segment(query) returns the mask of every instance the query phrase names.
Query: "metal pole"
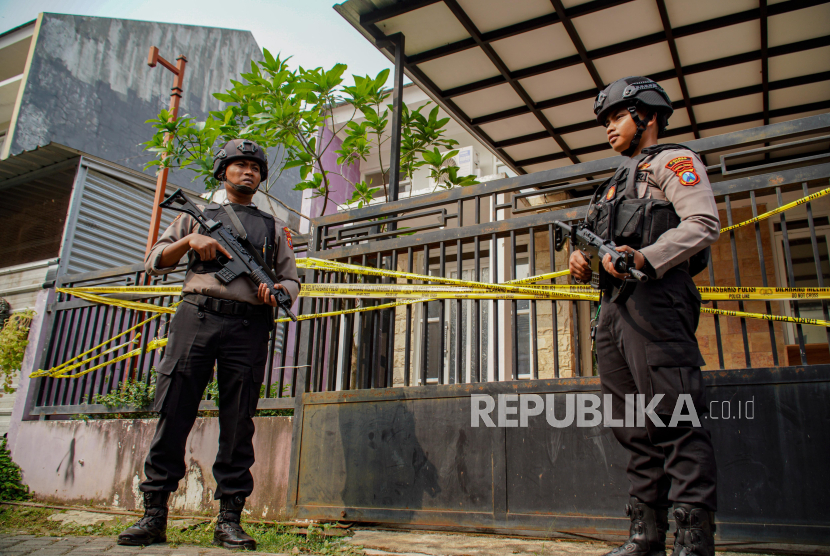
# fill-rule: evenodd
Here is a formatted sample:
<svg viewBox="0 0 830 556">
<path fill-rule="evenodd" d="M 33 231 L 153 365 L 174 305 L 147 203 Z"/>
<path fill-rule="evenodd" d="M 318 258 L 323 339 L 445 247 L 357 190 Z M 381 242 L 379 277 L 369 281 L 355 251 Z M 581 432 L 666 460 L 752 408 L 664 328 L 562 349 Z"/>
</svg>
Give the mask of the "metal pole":
<svg viewBox="0 0 830 556">
<path fill-rule="evenodd" d="M 397 201 L 399 195 L 400 167 L 401 130 L 402 124 L 403 96 L 404 58 L 405 38 L 402 33 L 397 33 L 389 37 L 390 42 L 394 45 L 395 65 L 392 99 L 393 111 L 391 125 L 391 148 L 389 169 L 390 183 L 389 201 Z M 389 230 L 395 230 L 395 223 L 389 223 Z"/>
<path fill-rule="evenodd" d="M 160 56 L 158 48 L 154 46 L 150 48 L 148 59 L 148 65 L 154 68 L 158 62 L 175 75 L 174 84 L 172 88 L 169 108 L 170 118 L 176 120 L 183 89 L 183 79 L 187 60 L 184 55 L 178 56 L 176 66 Z M 162 168 L 157 177 L 156 187 L 146 248 L 145 255 L 149 252 L 157 240 L 160 226 L 161 210 L 159 206 L 165 197 L 168 168 Z M 168 134 L 164 141 L 168 144 L 171 139 Z"/>
<path fill-rule="evenodd" d="M 393 111 L 391 125 L 391 147 L 389 167 L 390 182 L 389 201 L 397 201 L 399 197 L 402 113 L 403 109 L 403 83 L 405 54 L 404 56 L 405 36 L 401 33 L 396 33 L 389 38 L 394 46 L 395 66 L 392 97 Z M 393 387 L 395 326 L 396 310 L 384 310 L 382 313 L 383 321 L 388 327 L 388 353 L 385 371 L 386 375 L 386 387 Z M 397 226 L 395 221 L 387 223 L 387 231 L 395 231 Z M 397 263 L 397 253 L 393 251 L 391 263 L 394 271 Z M 411 316 L 411 307 L 407 306 L 407 316 Z M 380 262 L 381 253 L 378 253 L 378 267 L 381 267 Z M 412 262 L 410 255 L 410 271 Z"/>
</svg>

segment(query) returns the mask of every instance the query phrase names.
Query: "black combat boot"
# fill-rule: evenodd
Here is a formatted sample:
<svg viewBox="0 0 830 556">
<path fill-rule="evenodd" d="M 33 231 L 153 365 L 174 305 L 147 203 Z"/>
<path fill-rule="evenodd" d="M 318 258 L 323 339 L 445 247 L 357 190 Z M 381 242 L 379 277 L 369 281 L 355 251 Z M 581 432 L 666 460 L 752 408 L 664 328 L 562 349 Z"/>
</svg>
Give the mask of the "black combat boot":
<svg viewBox="0 0 830 556">
<path fill-rule="evenodd" d="M 220 511 L 215 529 L 213 544 L 221 546 L 231 549 L 240 548 L 251 550 L 256 550 L 256 541 L 251 537 L 245 533 L 240 524 L 241 515 L 245 502 L 245 498 L 241 496 L 223 496 L 220 500 Z"/>
<path fill-rule="evenodd" d="M 668 508 L 649 505 L 632 496 L 626 507 L 626 513 L 630 518 L 631 522 L 629 539 L 621 546 L 603 556 L 665 556 L 665 547 L 666 533 L 668 529 Z"/>
<path fill-rule="evenodd" d="M 169 492 L 144 492 L 143 497 L 145 510 L 144 515 L 140 520 L 119 535 L 117 541 L 118 545 L 141 546 L 166 542 L 166 533 Z"/>
<path fill-rule="evenodd" d="M 715 556 L 714 534 L 716 530 L 714 518 L 714 513 L 701 506 L 686 504 L 676 503 L 673 512 L 676 523 L 675 542 L 672 556 Z"/>
</svg>

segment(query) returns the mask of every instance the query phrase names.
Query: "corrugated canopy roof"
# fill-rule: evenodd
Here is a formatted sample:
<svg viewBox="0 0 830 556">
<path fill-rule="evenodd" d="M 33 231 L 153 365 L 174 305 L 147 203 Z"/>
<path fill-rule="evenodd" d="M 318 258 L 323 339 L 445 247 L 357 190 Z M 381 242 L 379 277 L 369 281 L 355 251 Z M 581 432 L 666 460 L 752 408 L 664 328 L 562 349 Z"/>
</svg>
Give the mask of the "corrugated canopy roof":
<svg viewBox="0 0 830 556">
<path fill-rule="evenodd" d="M 394 57 L 384 38 L 399 32 L 405 36 L 405 67 L 407 75 L 490 149 L 518 172 L 532 172 L 614 155 L 592 115 L 593 99 L 604 85 L 627 75 L 645 75 L 660 83 L 672 98 L 675 112 L 670 121 L 667 140 L 679 142 L 826 112 L 830 107 L 830 2 L 814 0 L 759 0 L 723 0 L 402 0 L 349 0 L 333 7 L 390 58 Z"/>
<path fill-rule="evenodd" d="M 20 183 L 35 172 L 45 172 L 64 169 L 72 164 L 68 161 L 77 159 L 84 153 L 55 143 L 51 143 L 45 146 L 40 147 L 0 161 L 0 187 L 7 187 L 9 183 Z"/>
</svg>

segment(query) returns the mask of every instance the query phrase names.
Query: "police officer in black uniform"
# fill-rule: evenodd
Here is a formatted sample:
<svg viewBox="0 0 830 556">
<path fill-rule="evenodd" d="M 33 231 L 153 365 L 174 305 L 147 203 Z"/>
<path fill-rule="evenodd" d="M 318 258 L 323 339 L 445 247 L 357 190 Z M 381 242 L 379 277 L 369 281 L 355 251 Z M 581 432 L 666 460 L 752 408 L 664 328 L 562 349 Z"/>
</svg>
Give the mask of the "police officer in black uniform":
<svg viewBox="0 0 830 556">
<path fill-rule="evenodd" d="M 224 285 L 213 276 L 221 267 L 216 260 L 218 253 L 231 257 L 218 242 L 207 235 L 190 215 L 182 214 L 167 229 L 145 258 L 145 269 L 150 276 L 172 272 L 183 256 L 188 254 L 188 265 L 182 293 L 183 299 L 170 324 L 169 341 L 159 366 L 155 405 L 161 416 L 145 464 L 145 480 L 141 485 L 146 513 L 139 521 L 118 536 L 118 545 L 144 545 L 166 541 L 167 500 L 186 473 L 185 454 L 186 440 L 197 416 L 199 403 L 216 367 L 219 392 L 219 446 L 213 472 L 217 485 L 215 496 L 220 502 L 220 511 L 214 534 L 214 543 L 229 548 L 256 549 L 256 542 L 241 529 L 240 520 L 245 501 L 254 488 L 250 468 L 254 461 L 253 439 L 255 414 L 267 358 L 267 344 L 274 322 L 275 299 L 264 284 L 257 286 L 245 276 Z M 230 227 L 237 237 L 247 235 L 247 239 L 272 267 L 278 279 L 276 285 L 296 300 L 300 287 L 288 228 L 269 214 L 258 210 L 251 201 L 261 181 L 268 177 L 266 152 L 253 141 L 238 139 L 227 143 L 214 158 L 214 176 L 224 184 L 228 200 L 223 204 L 211 204 L 201 208 L 207 217 Z"/>
<path fill-rule="evenodd" d="M 716 463 L 709 432 L 687 420 L 669 425 L 681 395 L 692 404 L 698 417 L 706 411 L 701 366 L 705 365 L 695 338 L 701 299 L 691 277 L 706 266 L 708 248 L 720 235 L 717 208 L 703 162 L 696 153 L 681 145 L 656 143 L 672 112 L 670 99 L 658 84 L 644 77 L 629 77 L 614 82 L 597 96 L 594 109 L 598 122 L 605 127 L 611 148 L 627 157 L 614 176 L 597 189 L 585 219 L 595 233 L 618 244 L 618 251 L 632 251 L 636 268 L 648 275 L 649 281 L 638 284 L 614 269 L 607 255 L 601 270 L 604 289 L 596 338 L 598 369 L 603 393 L 612 395 L 612 414 L 621 419 L 626 410 L 626 396 L 644 395 L 645 405 L 651 404 L 662 426 L 645 416 L 645 426 L 613 427 L 614 436 L 631 453 L 627 472 L 630 482 L 630 499 L 626 509 L 631 521 L 629 541 L 605 555 L 664 556 L 669 506 L 674 505 L 673 515 L 677 526 L 673 556 L 714 556 Z M 570 257 L 570 270 L 575 279 L 588 282 L 593 276 L 583 253 L 576 251 Z"/>
</svg>

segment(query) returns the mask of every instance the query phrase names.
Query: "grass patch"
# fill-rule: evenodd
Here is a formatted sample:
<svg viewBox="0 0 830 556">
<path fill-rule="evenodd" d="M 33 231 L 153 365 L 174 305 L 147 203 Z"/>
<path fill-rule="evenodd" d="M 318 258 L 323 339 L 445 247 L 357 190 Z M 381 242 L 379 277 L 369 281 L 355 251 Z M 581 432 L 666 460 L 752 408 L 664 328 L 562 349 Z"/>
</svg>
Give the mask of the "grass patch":
<svg viewBox="0 0 830 556">
<path fill-rule="evenodd" d="M 138 518 L 100 514 L 118 521 L 98 526 L 76 526 L 48 520 L 51 515 L 63 512 L 58 510 L 20 506 L 0 505 L 0 535 L 75 536 L 115 537 Z M 363 554 L 362 549 L 345 543 L 343 537 L 329 538 L 322 533 L 329 526 L 317 527 L 310 527 L 308 535 L 293 534 L 287 526 L 246 523 L 243 518 L 243 525 L 247 533 L 256 539 L 258 544 L 257 551 L 264 552 L 291 552 L 295 546 L 301 553 L 320 555 L 352 555 Z M 207 522 L 182 532 L 177 525 L 183 523 L 179 520 L 169 520 L 167 534 L 169 547 L 199 546 L 206 547 L 212 546 L 214 522 Z"/>
</svg>

